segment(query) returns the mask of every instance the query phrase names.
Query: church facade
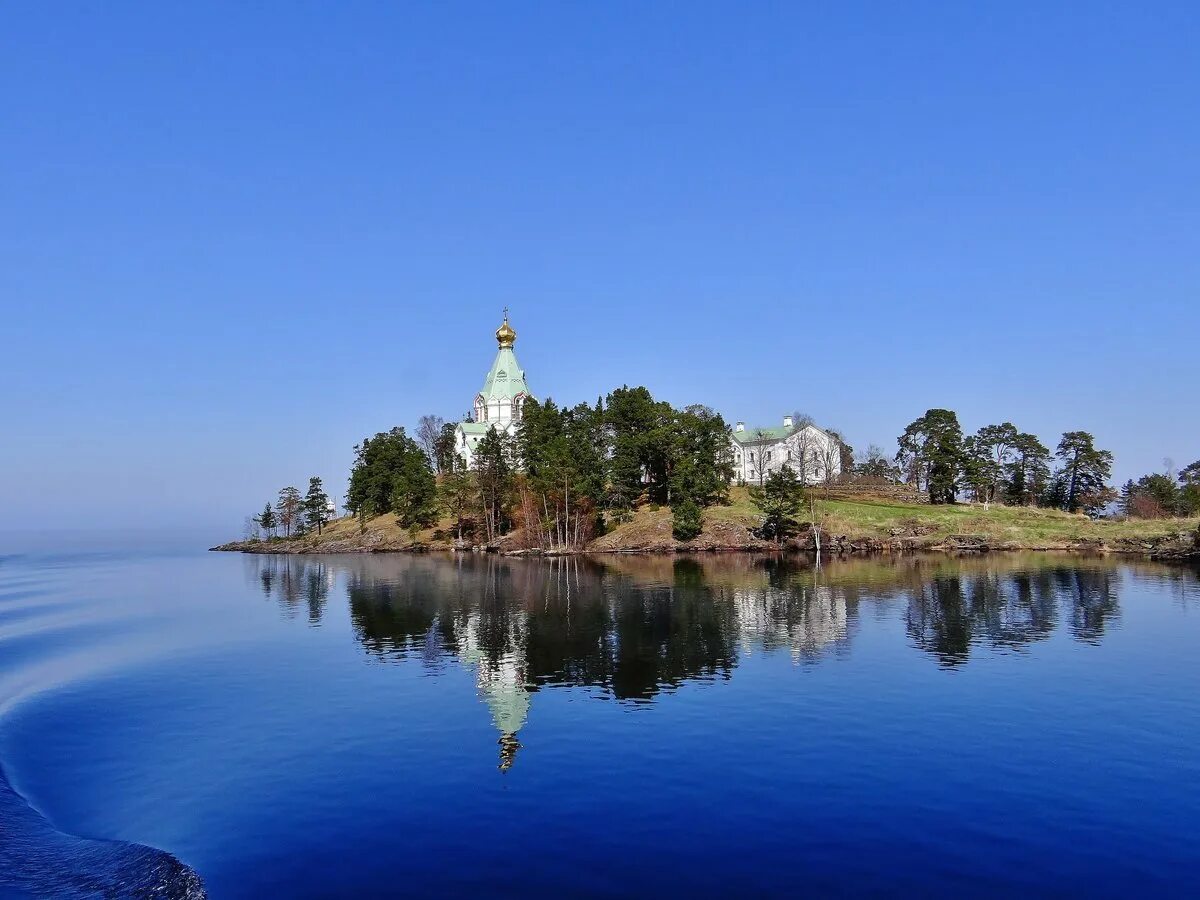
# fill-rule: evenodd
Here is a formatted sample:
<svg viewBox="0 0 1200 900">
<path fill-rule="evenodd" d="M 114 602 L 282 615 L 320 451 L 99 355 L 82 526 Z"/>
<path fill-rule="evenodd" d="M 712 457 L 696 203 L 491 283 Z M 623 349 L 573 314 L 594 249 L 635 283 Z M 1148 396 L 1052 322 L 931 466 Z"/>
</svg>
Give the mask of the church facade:
<svg viewBox="0 0 1200 900">
<path fill-rule="evenodd" d="M 496 332 L 498 351 L 481 390 L 474 399 L 472 421 L 460 422 L 455 429 L 455 450 L 469 469 L 473 466 L 475 450 L 480 440 L 492 429 L 512 435 L 519 427 L 525 402 L 531 397 L 524 372 L 516 359 L 513 349 L 517 334 L 509 323 L 506 310 L 503 323 Z"/>
<path fill-rule="evenodd" d="M 731 440 L 735 482 L 754 484 L 760 483 L 770 472 L 777 471 L 785 465 L 790 466 L 805 483 L 814 484 L 834 479 L 841 472 L 840 443 L 831 435 L 812 424 L 794 424 L 792 416 L 784 416 L 782 426 L 747 429 L 744 422 L 737 422 L 731 434 Z"/>
</svg>

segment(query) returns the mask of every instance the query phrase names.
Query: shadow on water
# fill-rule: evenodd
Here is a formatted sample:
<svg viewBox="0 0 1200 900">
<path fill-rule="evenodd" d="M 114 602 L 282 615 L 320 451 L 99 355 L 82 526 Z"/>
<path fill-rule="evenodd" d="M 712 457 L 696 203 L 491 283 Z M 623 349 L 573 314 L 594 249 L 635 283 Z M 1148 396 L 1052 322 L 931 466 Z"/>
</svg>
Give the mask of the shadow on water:
<svg viewBox="0 0 1200 900">
<path fill-rule="evenodd" d="M 772 556 L 730 555 L 523 559 L 470 555 L 450 556 L 247 557 L 248 574 L 289 615 L 319 626 L 330 592 L 340 583 L 347 599 L 355 636 L 368 653 L 382 661 L 416 660 L 433 674 L 453 665 L 474 670 L 480 696 L 490 709 L 500 737 L 502 771 L 512 766 L 533 694 L 550 685 L 578 686 L 618 702 L 645 703 L 688 682 L 728 680 L 743 654 L 757 650 L 788 653 L 798 666 L 848 652 L 864 610 L 899 604 L 910 644 L 945 669 L 964 666 L 976 652 L 1020 652 L 1062 630 L 1076 641 L 1095 644 L 1120 623 L 1118 564 L 1108 559 L 1032 554 L 956 558 L 944 555 L 831 561 L 817 569 L 810 557 Z M 1196 578 L 1191 570 L 1124 562 L 1167 578 Z"/>
</svg>

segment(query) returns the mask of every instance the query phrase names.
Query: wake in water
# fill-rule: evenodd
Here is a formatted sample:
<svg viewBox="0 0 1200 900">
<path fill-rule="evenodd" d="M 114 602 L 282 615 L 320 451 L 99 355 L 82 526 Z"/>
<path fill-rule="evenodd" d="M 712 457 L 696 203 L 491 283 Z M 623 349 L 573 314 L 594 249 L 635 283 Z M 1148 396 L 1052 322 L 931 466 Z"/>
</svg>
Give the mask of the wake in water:
<svg viewBox="0 0 1200 900">
<path fill-rule="evenodd" d="M 115 898 L 181 900 L 207 897 L 200 876 L 166 851 L 122 841 L 84 839 L 58 831 L 13 789 L 0 766 L 0 898 Z M 44 591 L 5 572 L 9 577 L 0 582 L 0 622 L 21 631 L 20 620 L 39 611 L 37 601 L 43 599 Z M 37 691 L 37 679 L 11 693 L 0 692 L 0 716 L 8 712 L 23 693 L 27 697 Z M 0 641 L 11 654 L 11 643 L 9 631 L 0 627 Z M 19 557 L 0 557 L 0 565 L 17 563 Z"/>
<path fill-rule="evenodd" d="M 197 900 L 206 896 L 200 876 L 167 852 L 131 843 L 82 839 L 57 831 L 19 796 L 0 773 L 0 897 L 121 898 L 162 898 L 168 900 Z"/>
</svg>

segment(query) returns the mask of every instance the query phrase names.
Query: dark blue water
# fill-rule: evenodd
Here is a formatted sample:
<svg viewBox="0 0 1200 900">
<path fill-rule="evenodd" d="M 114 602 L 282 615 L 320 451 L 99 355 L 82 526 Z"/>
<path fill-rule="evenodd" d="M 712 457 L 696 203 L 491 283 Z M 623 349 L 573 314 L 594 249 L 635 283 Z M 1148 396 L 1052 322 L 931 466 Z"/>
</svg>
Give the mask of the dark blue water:
<svg viewBox="0 0 1200 900">
<path fill-rule="evenodd" d="M 551 561 L 439 556 L 285 557 L 113 555 L 0 557 L 0 760 L 15 793 L 0 785 L 0 895 L 44 896 L 195 896 L 194 869 L 211 897 L 312 897 L 414 894 L 527 896 L 732 895 L 1192 895 L 1200 884 L 1200 580 L 1191 568 L 1043 555 L 812 564 L 736 556 Z"/>
</svg>

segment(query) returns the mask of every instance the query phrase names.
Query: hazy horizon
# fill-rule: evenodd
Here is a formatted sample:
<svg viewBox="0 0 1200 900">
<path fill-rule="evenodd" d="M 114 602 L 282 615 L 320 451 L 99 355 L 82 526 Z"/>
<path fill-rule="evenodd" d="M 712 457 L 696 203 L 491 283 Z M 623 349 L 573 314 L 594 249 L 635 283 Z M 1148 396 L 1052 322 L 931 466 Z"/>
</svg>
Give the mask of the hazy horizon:
<svg viewBox="0 0 1200 900">
<path fill-rule="evenodd" d="M 931 407 L 955 409 L 966 431 L 1008 419 L 1053 447 L 1064 430 L 1089 430 L 1116 458 L 1113 483 L 1200 458 L 1195 335 L 1200 332 L 1200 127 L 1195 8 L 1180 2 L 1148 9 L 1010 4 L 999 10 L 759 7 L 727 5 L 566 7 L 217 5 L 174 8 L 122 4 L 8 9 L 0 74 L 7 126 L 0 152 L 0 282 L 6 350 L 0 357 L 0 493 L 9 516 L 3 531 L 130 528 L 238 537 L 244 520 L 283 487 L 319 474 L 340 506 L 356 442 L 431 412 L 453 421 L 468 409 L 492 360 L 502 307 L 510 306 L 518 357 L 538 398 L 574 405 L 629 383 L 675 404 L 706 403 L 733 421 L 772 425 L 796 409 L 841 432 L 860 454 L 873 442 L 891 454 L 905 425 Z"/>
</svg>

